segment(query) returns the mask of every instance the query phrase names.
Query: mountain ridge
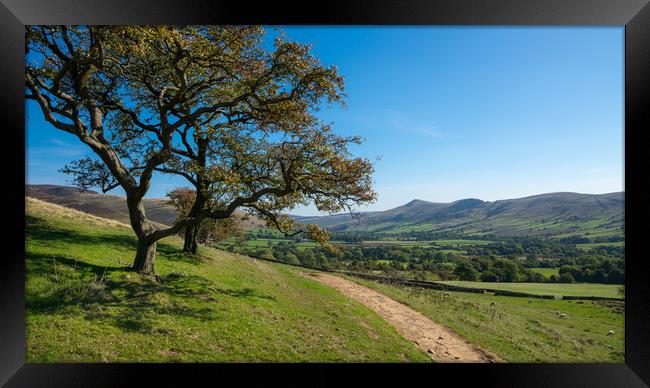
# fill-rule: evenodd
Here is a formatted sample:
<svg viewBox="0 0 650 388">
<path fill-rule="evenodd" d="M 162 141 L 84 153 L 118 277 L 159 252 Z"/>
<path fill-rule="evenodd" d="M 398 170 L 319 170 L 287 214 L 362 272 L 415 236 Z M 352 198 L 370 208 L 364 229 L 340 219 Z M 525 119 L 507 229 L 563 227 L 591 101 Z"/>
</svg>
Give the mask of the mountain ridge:
<svg viewBox="0 0 650 388">
<path fill-rule="evenodd" d="M 439 231 L 460 229 L 473 234 L 492 233 L 502 235 L 559 235 L 576 232 L 613 234 L 622 234 L 624 203 L 624 192 L 615 192 L 600 194 L 586 194 L 570 192 L 553 192 L 533 195 L 519 198 L 490 201 L 485 201 L 475 198 L 467 198 L 447 203 L 439 203 L 416 199 L 412 200 L 401 206 L 383 211 L 363 212 L 354 220 L 349 214 L 295 218 L 301 223 L 315 223 L 336 232 L 355 231 L 394 233 L 413 231 Z"/>
<path fill-rule="evenodd" d="M 601 194 L 587 194 L 568 192 L 553 192 L 533 195 L 519 198 L 487 201 L 475 198 L 466 198 L 447 203 L 432 202 L 420 199 L 414 199 L 400 206 L 382 211 L 360 212 L 356 218 L 347 213 L 324 216 L 291 216 L 299 223 L 320 225 L 334 232 L 372 232 L 390 235 L 413 232 L 447 232 L 468 235 L 491 234 L 509 236 L 519 236 L 523 235 L 561 237 L 574 236 L 591 237 L 623 236 L 624 191 Z M 102 217 L 112 219 L 129 224 L 128 213 L 124 197 L 88 191 L 82 192 L 79 188 L 59 185 L 28 185 L 24 186 L 28 196 Z M 148 217 L 160 227 L 173 224 L 177 216 L 176 210 L 163 198 L 145 198 L 144 203 Z M 265 226 L 261 221 L 251 217 L 243 222 L 244 229 L 253 229 Z M 237 212 L 238 218 L 244 215 Z"/>
</svg>

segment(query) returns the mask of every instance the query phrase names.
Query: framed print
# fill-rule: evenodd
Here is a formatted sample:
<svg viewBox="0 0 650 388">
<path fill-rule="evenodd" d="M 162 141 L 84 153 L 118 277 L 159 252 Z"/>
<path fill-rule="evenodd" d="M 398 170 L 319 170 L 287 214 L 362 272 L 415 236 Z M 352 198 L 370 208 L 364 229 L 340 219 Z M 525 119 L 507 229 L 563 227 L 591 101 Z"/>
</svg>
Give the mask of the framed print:
<svg viewBox="0 0 650 388">
<path fill-rule="evenodd" d="M 296 5 L 205 2 L 1 1 L 2 109 L 5 124 L 6 226 L 7 247 L 0 285 L 1 332 L 0 381 L 8 386 L 103 386 L 198 383 L 198 378 L 245 382 L 300 381 L 309 384 L 408 382 L 421 378 L 494 386 L 647 386 L 650 382 L 650 292 L 643 254 L 648 207 L 645 188 L 650 62 L 650 7 L 646 1 L 436 1 L 328 3 L 313 12 Z"/>
</svg>

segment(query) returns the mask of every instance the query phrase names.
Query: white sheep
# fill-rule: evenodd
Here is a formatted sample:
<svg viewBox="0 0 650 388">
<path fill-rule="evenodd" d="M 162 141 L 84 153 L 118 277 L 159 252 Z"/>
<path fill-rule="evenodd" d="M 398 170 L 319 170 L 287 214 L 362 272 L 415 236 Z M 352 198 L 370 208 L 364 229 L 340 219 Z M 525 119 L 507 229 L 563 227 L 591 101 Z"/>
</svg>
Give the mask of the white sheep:
<svg viewBox="0 0 650 388">
<path fill-rule="evenodd" d="M 613 330 L 609 330 L 607 335 L 610 336 L 614 335 L 614 331 Z"/>
<path fill-rule="evenodd" d="M 566 314 L 562 313 L 557 317 L 561 318 L 565 318 L 566 316 Z"/>
<path fill-rule="evenodd" d="M 493 302 L 490 303 L 490 306 L 496 306 L 497 304 L 497 303 L 493 301 Z"/>
</svg>

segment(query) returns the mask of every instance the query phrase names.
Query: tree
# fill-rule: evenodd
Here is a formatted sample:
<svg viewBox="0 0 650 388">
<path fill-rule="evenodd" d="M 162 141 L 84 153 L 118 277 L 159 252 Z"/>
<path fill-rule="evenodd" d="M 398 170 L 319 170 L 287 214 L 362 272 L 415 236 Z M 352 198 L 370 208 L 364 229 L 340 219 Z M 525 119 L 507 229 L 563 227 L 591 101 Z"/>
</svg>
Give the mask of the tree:
<svg viewBox="0 0 650 388">
<path fill-rule="evenodd" d="M 336 212 L 372 201 L 376 196 L 371 187 L 372 166 L 369 161 L 351 156 L 347 146 L 360 142 L 359 137 L 337 137 L 329 126 L 321 124 L 314 115 L 323 102 L 343 103 L 343 79 L 334 67 L 323 67 L 311 53 L 308 46 L 278 38 L 270 51 L 262 45 L 263 28 L 255 26 L 114 27 L 100 26 L 26 26 L 26 98 L 37 102 L 46 120 L 56 128 L 74 136 L 91 150 L 94 155 L 66 165 L 63 171 L 73 175 L 73 183 L 83 188 L 96 187 L 106 192 L 119 186 L 125 191 L 131 225 L 138 239 L 133 269 L 144 274 L 155 274 L 156 241 L 185 229 L 196 227 L 205 219 L 227 219 L 240 207 L 253 212 L 284 233 L 307 232 L 311 238 L 324 243 L 328 236 L 323 229 L 308 225 L 294 231 L 293 220 L 282 212 L 298 205 L 312 203 L 321 211 Z M 195 186 L 197 195 L 190 213 L 168 228 L 158 229 L 146 216 L 143 201 L 155 172 L 182 176 Z"/>
<path fill-rule="evenodd" d="M 238 236 L 242 234 L 242 230 L 237 220 L 233 216 L 223 219 L 218 219 L 206 218 L 192 228 L 186 228 L 186 230 L 181 230 L 185 237 L 184 244 L 184 251 L 193 253 L 197 253 L 197 247 L 199 243 L 206 245 L 216 241 L 222 241 L 234 236 Z M 169 199 L 168 203 L 174 206 L 179 212 L 178 220 L 181 220 L 189 215 L 196 201 L 196 191 L 186 188 L 177 188 L 166 194 Z"/>
<path fill-rule="evenodd" d="M 502 276 L 499 276 L 500 281 L 507 282 L 517 282 L 519 279 L 519 269 L 517 265 L 511 260 L 507 260 L 499 259 L 494 264 L 493 271 L 498 274 L 497 268 L 501 270 Z"/>
<path fill-rule="evenodd" d="M 445 254 L 439 251 L 437 251 L 434 256 L 434 262 L 437 263 L 441 263 L 445 261 L 446 259 L 446 258 Z"/>
<path fill-rule="evenodd" d="M 625 287 L 626 286 L 622 285 L 617 289 L 617 293 L 623 300 L 625 297 Z"/>
<path fill-rule="evenodd" d="M 566 273 L 567 273 L 571 275 L 573 279 L 578 280 L 582 280 L 584 279 L 584 275 L 583 271 L 579 268 L 575 266 L 563 265 L 558 271 L 558 272 L 560 276 Z"/>
<path fill-rule="evenodd" d="M 527 282 L 539 283 L 543 283 L 545 280 L 544 275 L 540 274 L 542 273 L 531 271 L 530 272 L 529 270 Z"/>
<path fill-rule="evenodd" d="M 498 282 L 499 280 L 498 276 L 493 272 L 489 270 L 488 271 L 482 272 L 480 276 L 480 280 L 484 282 Z"/>
<path fill-rule="evenodd" d="M 570 272 L 565 272 L 560 275 L 559 280 L 560 283 L 574 283 L 575 279 L 574 278 L 571 274 Z"/>
<path fill-rule="evenodd" d="M 472 264 L 466 261 L 460 261 L 456 266 L 454 270 L 454 274 L 457 275 L 460 280 L 471 281 L 476 281 L 478 276 L 478 272 L 476 270 L 472 265 Z"/>
<path fill-rule="evenodd" d="M 623 271 L 620 270 L 615 268 L 615 269 L 610 270 L 608 274 L 607 275 L 607 282 L 613 284 L 623 284 L 624 282 L 624 275 Z"/>
<path fill-rule="evenodd" d="M 607 279 L 607 273 L 602 269 L 599 268 L 594 271 L 592 279 L 593 279 L 593 282 L 598 283 L 605 283 Z"/>
</svg>

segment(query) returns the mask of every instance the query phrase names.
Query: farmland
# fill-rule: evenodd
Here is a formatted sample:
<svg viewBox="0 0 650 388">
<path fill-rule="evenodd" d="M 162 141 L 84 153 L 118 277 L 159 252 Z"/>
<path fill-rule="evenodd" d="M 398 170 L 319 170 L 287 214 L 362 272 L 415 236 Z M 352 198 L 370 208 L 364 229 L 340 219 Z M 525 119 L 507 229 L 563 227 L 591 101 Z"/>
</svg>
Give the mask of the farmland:
<svg viewBox="0 0 650 388">
<path fill-rule="evenodd" d="M 624 241 L 617 241 L 615 242 L 610 242 L 588 243 L 584 243 L 576 244 L 577 247 L 581 249 L 589 249 L 597 247 L 624 247 Z"/>
<path fill-rule="evenodd" d="M 546 277 L 550 277 L 552 275 L 559 275 L 559 271 L 558 268 L 531 268 L 531 271 L 539 273 Z"/>
<path fill-rule="evenodd" d="M 354 281 L 371 288 L 402 302 L 452 329 L 466 338 L 490 350 L 509 362 L 624 362 L 624 302 L 604 302 L 548 300 L 522 298 L 458 292 L 446 292 L 393 286 L 356 278 L 348 277 Z M 607 335 L 611 329 L 614 335 Z"/>
<path fill-rule="evenodd" d="M 390 246 L 413 247 L 436 247 L 444 251 L 460 251 L 462 246 L 467 246 L 484 245 L 492 242 L 484 240 L 464 240 L 460 239 L 450 240 L 425 240 L 421 241 L 409 240 L 383 239 L 377 239 L 375 240 L 365 240 L 358 242 L 333 241 L 333 244 L 343 247 L 366 246 Z M 319 245 L 312 241 L 300 240 L 298 241 L 279 237 L 277 238 L 258 238 L 250 239 L 240 242 L 235 239 L 230 239 L 219 243 L 218 245 L 225 248 L 229 246 L 250 247 L 268 247 L 268 245 L 282 242 L 287 243 L 294 243 L 300 249 L 317 247 Z"/>
<path fill-rule="evenodd" d="M 458 281 L 442 281 L 441 283 L 466 287 L 475 288 L 485 288 L 545 295 L 552 295 L 563 296 L 567 295 L 576 296 L 590 296 L 614 298 L 620 297 L 619 290 L 620 286 L 611 284 L 571 283 L 573 284 L 539 283 L 504 283 L 482 282 Z"/>
<path fill-rule="evenodd" d="M 27 218 L 27 361 L 31 362 L 76 361 L 194 361 L 431 361 L 428 356 L 403 338 L 373 311 L 327 287 L 305 278 L 302 273 L 312 270 L 261 261 L 211 248 L 202 248 L 198 256 L 181 255 L 179 238 L 168 238 L 158 245 L 158 271 L 164 282 L 159 284 L 128 271 L 135 239 L 126 225 L 29 199 Z M 409 306 L 507 361 L 530 362 L 579 361 L 621 362 L 623 358 L 623 302 L 542 300 L 467 293 L 417 290 L 350 278 Z M 513 286 L 527 292 L 613 295 L 615 285 L 489 283 L 490 288 Z M 453 284 L 478 285 L 483 283 L 466 282 Z"/>
<path fill-rule="evenodd" d="M 576 295 L 585 296 L 592 291 L 597 293 L 593 296 L 612 295 L 615 285 L 623 283 L 623 271 L 624 247 L 619 242 L 597 243 L 586 247 L 574 242 L 540 238 L 484 236 L 480 238 L 445 238 L 431 239 L 392 237 L 369 233 L 342 233 L 334 234 L 331 244 L 338 248 L 339 253 L 333 254 L 313 241 L 298 238 L 288 239 L 264 231 L 250 232 L 242 238 L 234 238 L 218 243 L 215 247 L 246 255 L 322 269 L 343 269 L 381 274 L 390 272 L 404 277 L 425 280 L 476 281 L 499 284 L 519 283 L 514 288 L 531 288 L 526 283 L 537 283 L 570 284 L 575 283 L 602 284 L 591 288 L 576 286 L 568 288 L 578 290 Z M 541 287 L 560 289 L 561 285 Z"/>
</svg>

